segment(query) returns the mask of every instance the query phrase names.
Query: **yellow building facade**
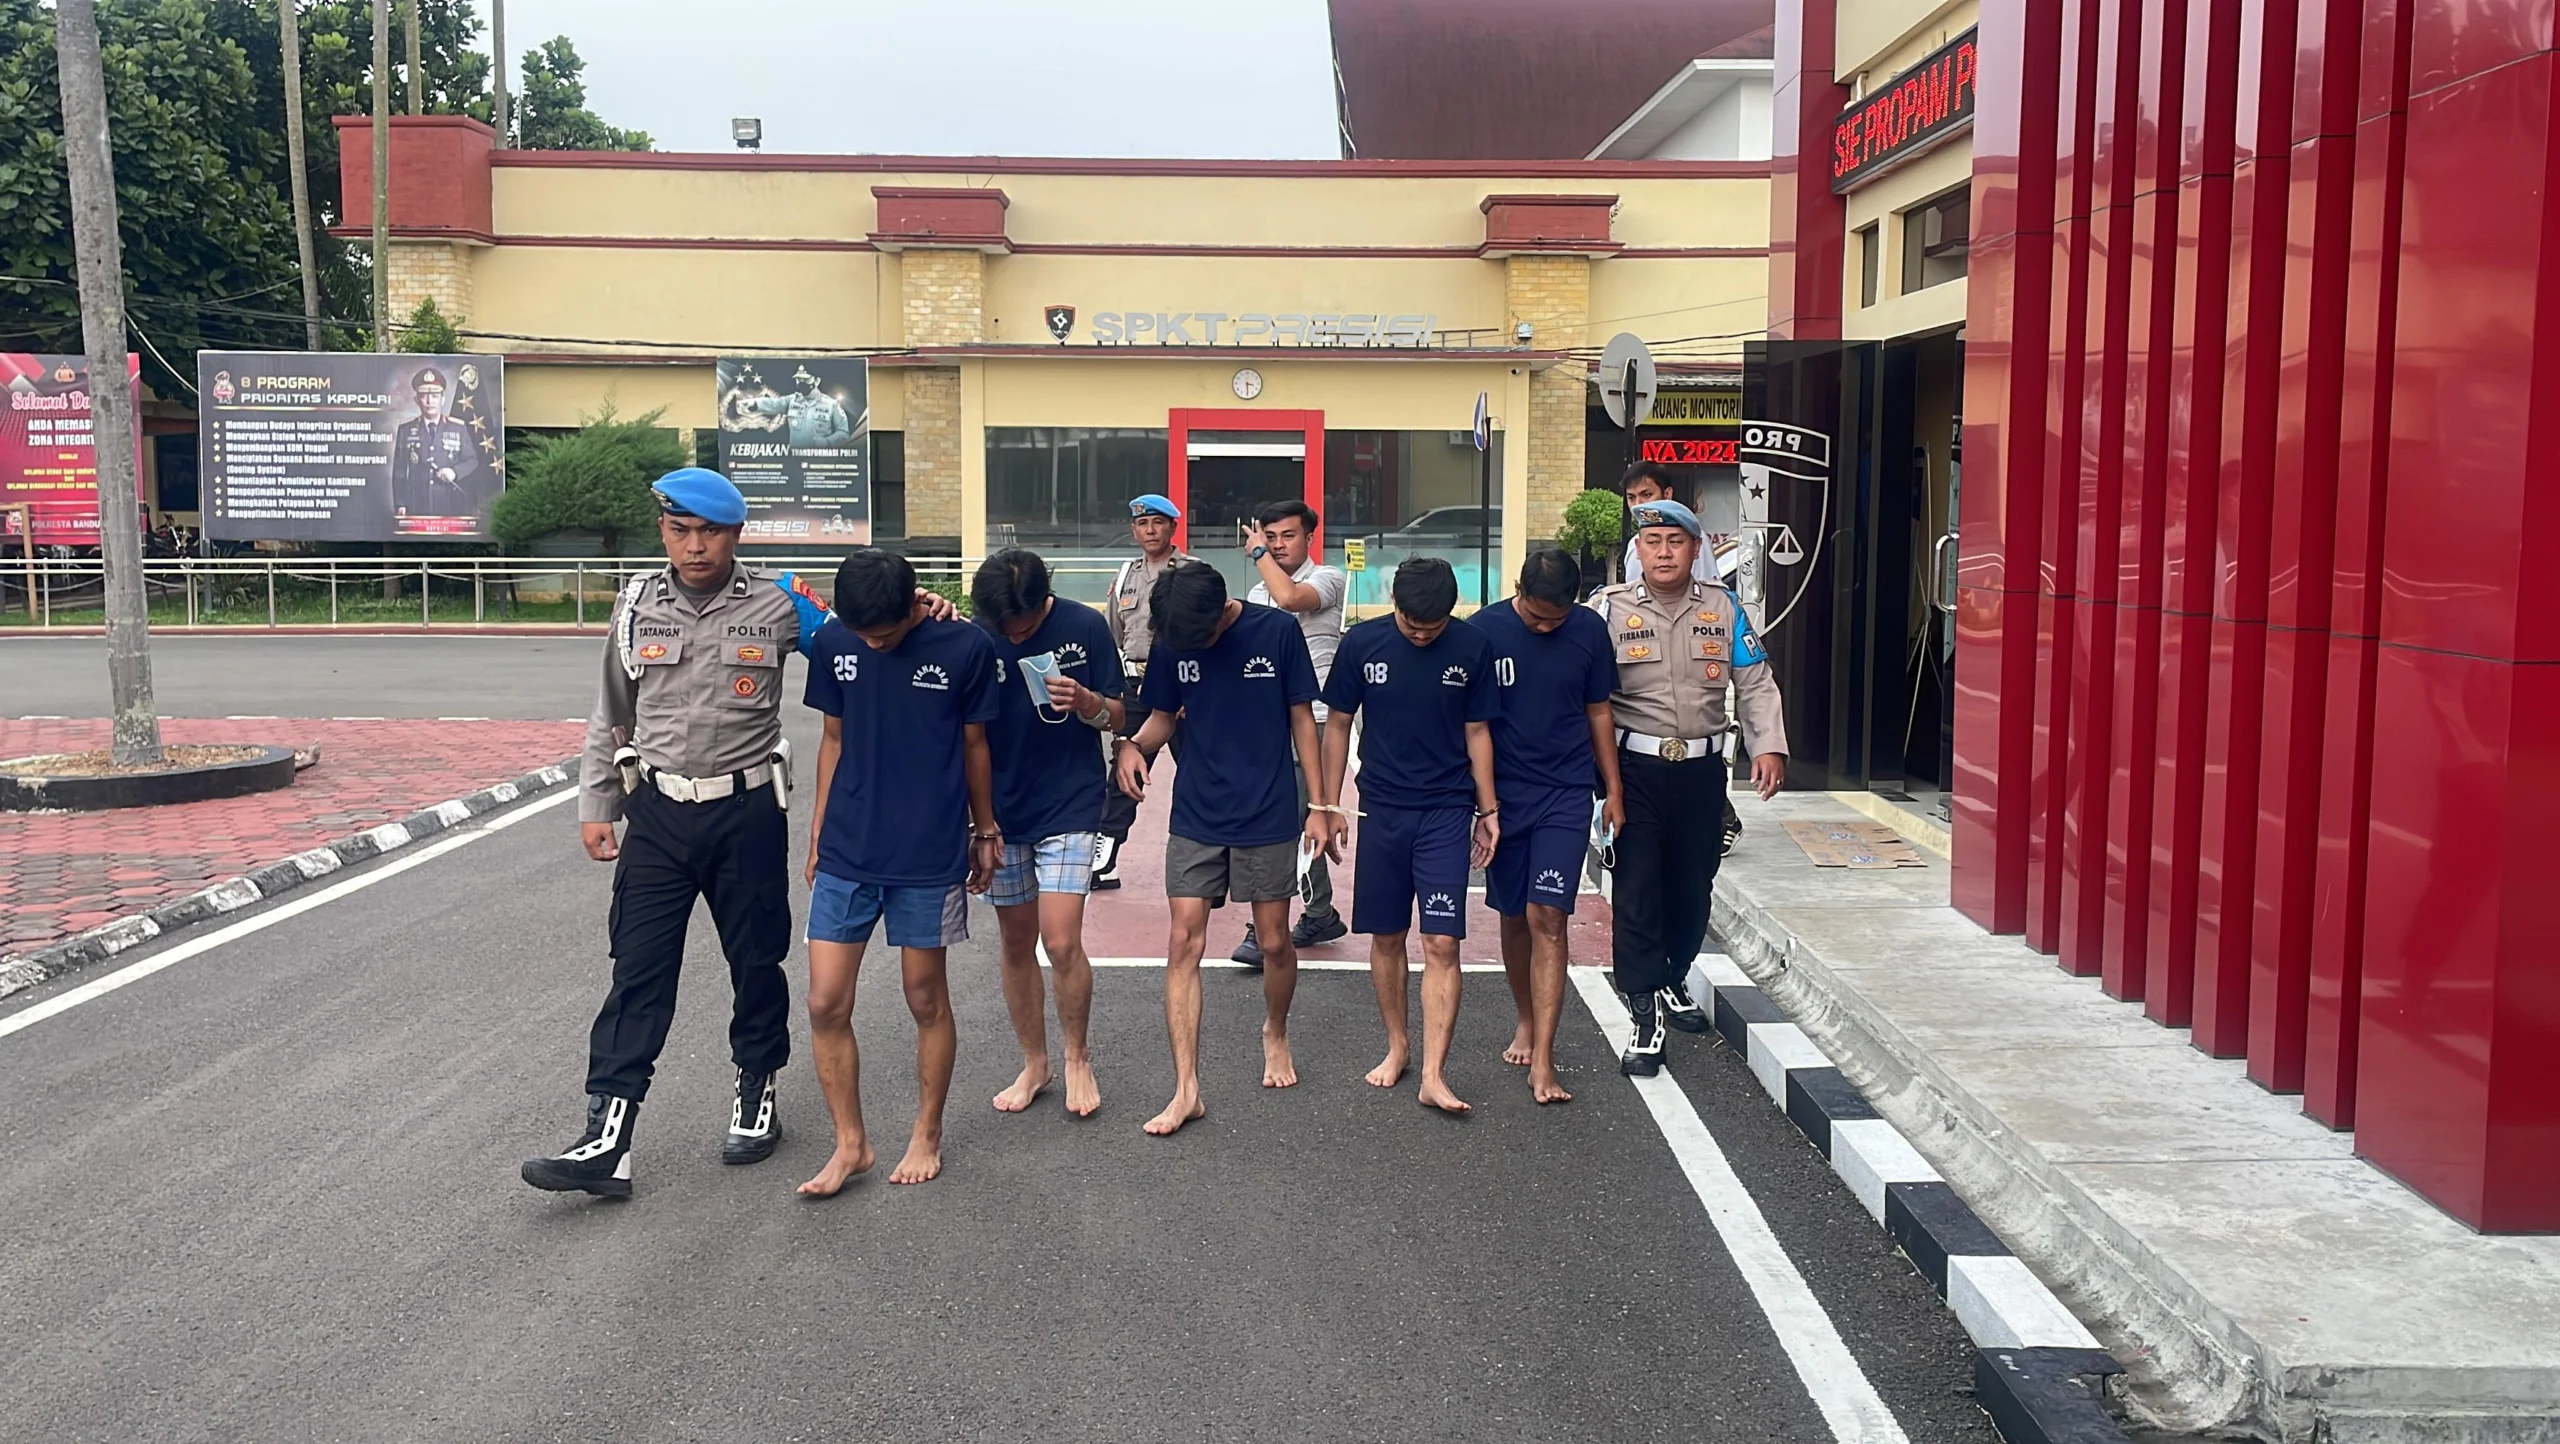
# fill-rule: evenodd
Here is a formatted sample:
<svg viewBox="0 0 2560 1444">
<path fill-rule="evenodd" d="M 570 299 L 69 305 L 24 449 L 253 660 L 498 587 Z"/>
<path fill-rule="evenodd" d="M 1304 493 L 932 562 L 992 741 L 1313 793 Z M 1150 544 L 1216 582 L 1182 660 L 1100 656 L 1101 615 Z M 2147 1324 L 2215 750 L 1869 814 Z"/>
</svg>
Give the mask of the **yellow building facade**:
<svg viewBox="0 0 2560 1444">
<path fill-rule="evenodd" d="M 1668 339 L 1748 333 L 1766 309 L 1767 165 L 1723 162 L 1177 162 L 499 152 L 470 120 L 430 116 L 394 122 L 390 275 L 395 316 L 432 296 L 475 350 L 503 354 L 510 428 L 572 427 L 607 408 L 706 433 L 716 423 L 715 357 L 868 356 L 877 538 L 920 553 L 973 557 L 1010 542 L 1064 552 L 1107 550 L 1124 534 L 1128 494 L 1189 493 L 1193 549 L 1232 545 L 1234 517 L 1261 502 L 1301 494 L 1325 514 L 1328 539 L 1411 532 L 1426 549 L 1474 520 L 1489 491 L 1505 575 L 1587 483 L 1592 359 L 1615 332 Z M 344 145 L 349 195 L 370 187 L 368 147 Z M 1469 429 L 1484 395 L 1493 443 L 1480 460 Z"/>
</svg>

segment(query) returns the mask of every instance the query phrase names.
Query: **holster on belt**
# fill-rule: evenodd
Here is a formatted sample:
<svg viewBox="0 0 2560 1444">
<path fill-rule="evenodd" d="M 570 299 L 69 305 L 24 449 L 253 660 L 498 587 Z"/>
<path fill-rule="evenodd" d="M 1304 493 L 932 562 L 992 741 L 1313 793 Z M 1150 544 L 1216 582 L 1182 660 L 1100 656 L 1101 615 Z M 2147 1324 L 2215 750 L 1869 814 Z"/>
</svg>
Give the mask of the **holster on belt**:
<svg viewBox="0 0 2560 1444">
<path fill-rule="evenodd" d="M 770 760 L 777 805 L 784 811 L 788 810 L 792 783 L 791 772 L 792 751 L 788 739 L 777 739 Z"/>
<path fill-rule="evenodd" d="M 612 761 L 627 796 L 635 794 L 642 780 L 641 760 L 634 746 L 629 742 L 626 732 L 620 728 L 613 728 L 610 735 L 615 748 Z"/>
</svg>

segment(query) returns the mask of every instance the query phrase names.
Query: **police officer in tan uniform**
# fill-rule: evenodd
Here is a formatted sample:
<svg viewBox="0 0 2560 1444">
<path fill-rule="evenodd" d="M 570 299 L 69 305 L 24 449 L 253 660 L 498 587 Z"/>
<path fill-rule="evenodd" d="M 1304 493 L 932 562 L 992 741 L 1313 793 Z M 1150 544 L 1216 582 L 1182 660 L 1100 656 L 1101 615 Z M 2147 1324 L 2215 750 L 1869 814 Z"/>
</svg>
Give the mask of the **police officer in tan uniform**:
<svg viewBox="0 0 2560 1444">
<path fill-rule="evenodd" d="M 1172 567 L 1195 559 L 1175 549 L 1174 538 L 1181 509 L 1165 495 L 1150 493 L 1133 498 L 1129 504 L 1132 536 L 1141 554 L 1123 564 L 1109 586 L 1102 610 L 1110 633 L 1120 652 L 1130 700 L 1120 737 L 1134 736 L 1149 714 L 1136 700 L 1154 639 L 1149 599 L 1156 579 Z M 1100 830 L 1102 837 L 1093 868 L 1092 887 L 1099 892 L 1118 888 L 1117 863 L 1137 814 L 1138 803 L 1106 778 Z M 1181 751 L 1178 732 L 1170 746 L 1178 762 Z"/>
<path fill-rule="evenodd" d="M 1703 531 L 1695 515 L 1679 502 L 1657 501 L 1633 509 L 1640 576 L 1595 593 L 1587 604 L 1609 623 L 1619 672 L 1612 699 L 1627 815 L 1613 843 L 1614 977 L 1634 1020 L 1634 1037 L 1620 1063 L 1625 1074 L 1647 1077 L 1660 1069 L 1664 1026 L 1702 1034 L 1712 1025 L 1687 988 L 1687 972 L 1705 937 L 1712 886 L 1720 861 L 1727 767 L 1722 754 L 1728 684 L 1735 690 L 1753 787 L 1766 800 L 1783 784 L 1787 746 L 1780 695 L 1765 653 L 1733 593 L 1692 573 Z"/>
<path fill-rule="evenodd" d="M 580 817 L 583 845 L 592 858 L 617 864 L 609 923 L 614 968 L 608 995 L 591 1031 L 586 1130 L 566 1151 L 524 1163 L 521 1176 L 538 1189 L 629 1196 L 632 1124 L 671 1024 L 687 926 L 697 895 L 707 901 L 730 967 L 735 1001 L 730 1037 L 738 1081 L 722 1161 L 749 1164 L 770 1156 L 777 1142 L 774 1075 L 788 1059 L 788 989 L 781 966 L 792 940 L 786 824 L 788 756 L 781 737 L 783 656 L 806 648 L 829 612 L 795 577 L 768 578 L 735 560 L 746 503 L 736 487 L 715 471 L 685 467 L 655 482 L 669 567 L 634 579 L 617 598 L 582 763 Z"/>
</svg>

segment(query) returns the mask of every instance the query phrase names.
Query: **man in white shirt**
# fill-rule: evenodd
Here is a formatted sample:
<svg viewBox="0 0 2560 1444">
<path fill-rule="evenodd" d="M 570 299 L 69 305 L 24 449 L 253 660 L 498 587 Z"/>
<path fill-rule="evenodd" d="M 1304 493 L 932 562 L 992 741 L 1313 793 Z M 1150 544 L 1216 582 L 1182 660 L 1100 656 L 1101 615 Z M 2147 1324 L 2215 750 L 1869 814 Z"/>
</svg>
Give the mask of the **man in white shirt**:
<svg viewBox="0 0 2560 1444">
<path fill-rule="evenodd" d="M 1303 501 L 1294 499 L 1268 505 L 1258 513 L 1247 551 L 1259 577 L 1245 600 L 1293 614 L 1297 619 L 1320 685 L 1327 680 L 1344 630 L 1343 611 L 1348 588 L 1348 575 L 1339 568 L 1317 564 L 1311 549 L 1320 516 Z M 1294 945 L 1300 949 L 1340 939 L 1349 931 L 1334 907 L 1330 875 L 1325 859 L 1319 854 L 1308 871 L 1305 909 L 1290 933 Z M 1249 968 L 1260 968 L 1264 957 L 1251 927 L 1231 958 Z M 1308 799 L 1307 770 L 1317 759 L 1298 758 L 1297 785 L 1302 824 Z M 1321 729 L 1326 710 L 1321 702 L 1315 703 L 1315 720 Z"/>
</svg>

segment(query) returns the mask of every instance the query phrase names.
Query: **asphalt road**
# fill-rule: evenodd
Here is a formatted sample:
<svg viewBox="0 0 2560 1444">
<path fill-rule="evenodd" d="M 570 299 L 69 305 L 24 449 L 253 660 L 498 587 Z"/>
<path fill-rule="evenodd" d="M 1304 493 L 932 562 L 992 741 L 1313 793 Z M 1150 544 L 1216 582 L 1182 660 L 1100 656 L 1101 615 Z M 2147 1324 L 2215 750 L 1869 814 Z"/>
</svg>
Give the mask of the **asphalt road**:
<svg viewBox="0 0 2560 1444">
<path fill-rule="evenodd" d="M 1471 974 L 1451 1081 L 1479 1110 L 1456 1122 L 1360 1082 L 1379 1047 L 1366 976 L 1308 973 L 1297 999 L 1298 1089 L 1258 1088 L 1258 984 L 1231 970 L 1207 978 L 1207 1119 L 1168 1141 L 1138 1131 L 1170 1087 L 1155 971 L 1104 970 L 1094 1034 L 1105 1108 L 1079 1123 L 1050 1098 L 1028 1116 L 998 1117 L 986 1100 L 1015 1070 L 984 909 L 952 963 L 962 1043 L 942 1179 L 898 1189 L 879 1174 L 824 1204 L 791 1195 L 826 1154 L 826 1121 L 801 1047 L 784 1079 L 782 1151 L 752 1169 L 715 1161 L 726 1110 L 725 971 L 699 916 L 674 1035 L 637 1128 L 639 1197 L 625 1205 L 532 1192 L 514 1166 L 575 1134 L 585 1029 L 601 991 L 608 871 L 578 856 L 566 806 L 430 855 L 417 852 L 283 904 L 272 926 L 207 948 L 210 932 L 117 960 L 121 969 L 194 948 L 165 969 L 0 1037 L 1 1437 L 37 1439 L 487 1439 L 1832 1440 L 1835 1433 L 1591 1017 L 1569 993 L 1560 1056 L 1575 1103 L 1540 1110 L 1498 1056 L 1510 1019 L 1499 978 Z M 1969 1396 L 1971 1350 L 1950 1316 L 1727 1051 L 1675 1034 L 1671 1069 L 1899 1430 L 1911 1441 L 1991 1441 Z M 413 639 L 327 639 L 310 655 L 267 654 L 272 667 L 362 677 L 433 672 L 434 715 L 507 715 L 450 657 L 408 653 Z M 874 1141 L 893 1159 L 914 1103 L 910 1035 L 897 992 L 874 975 L 857 1008 Z M 564 643 L 460 640 L 489 686 L 570 687 L 594 662 L 589 643 L 551 661 L 510 653 Z M 0 1024 L 98 975 L 12 998 Z M 232 706 L 239 695 L 198 685 L 207 711 L 356 710 Z M 20 676 L 17 644 L 0 648 L 0 679 Z"/>
</svg>

